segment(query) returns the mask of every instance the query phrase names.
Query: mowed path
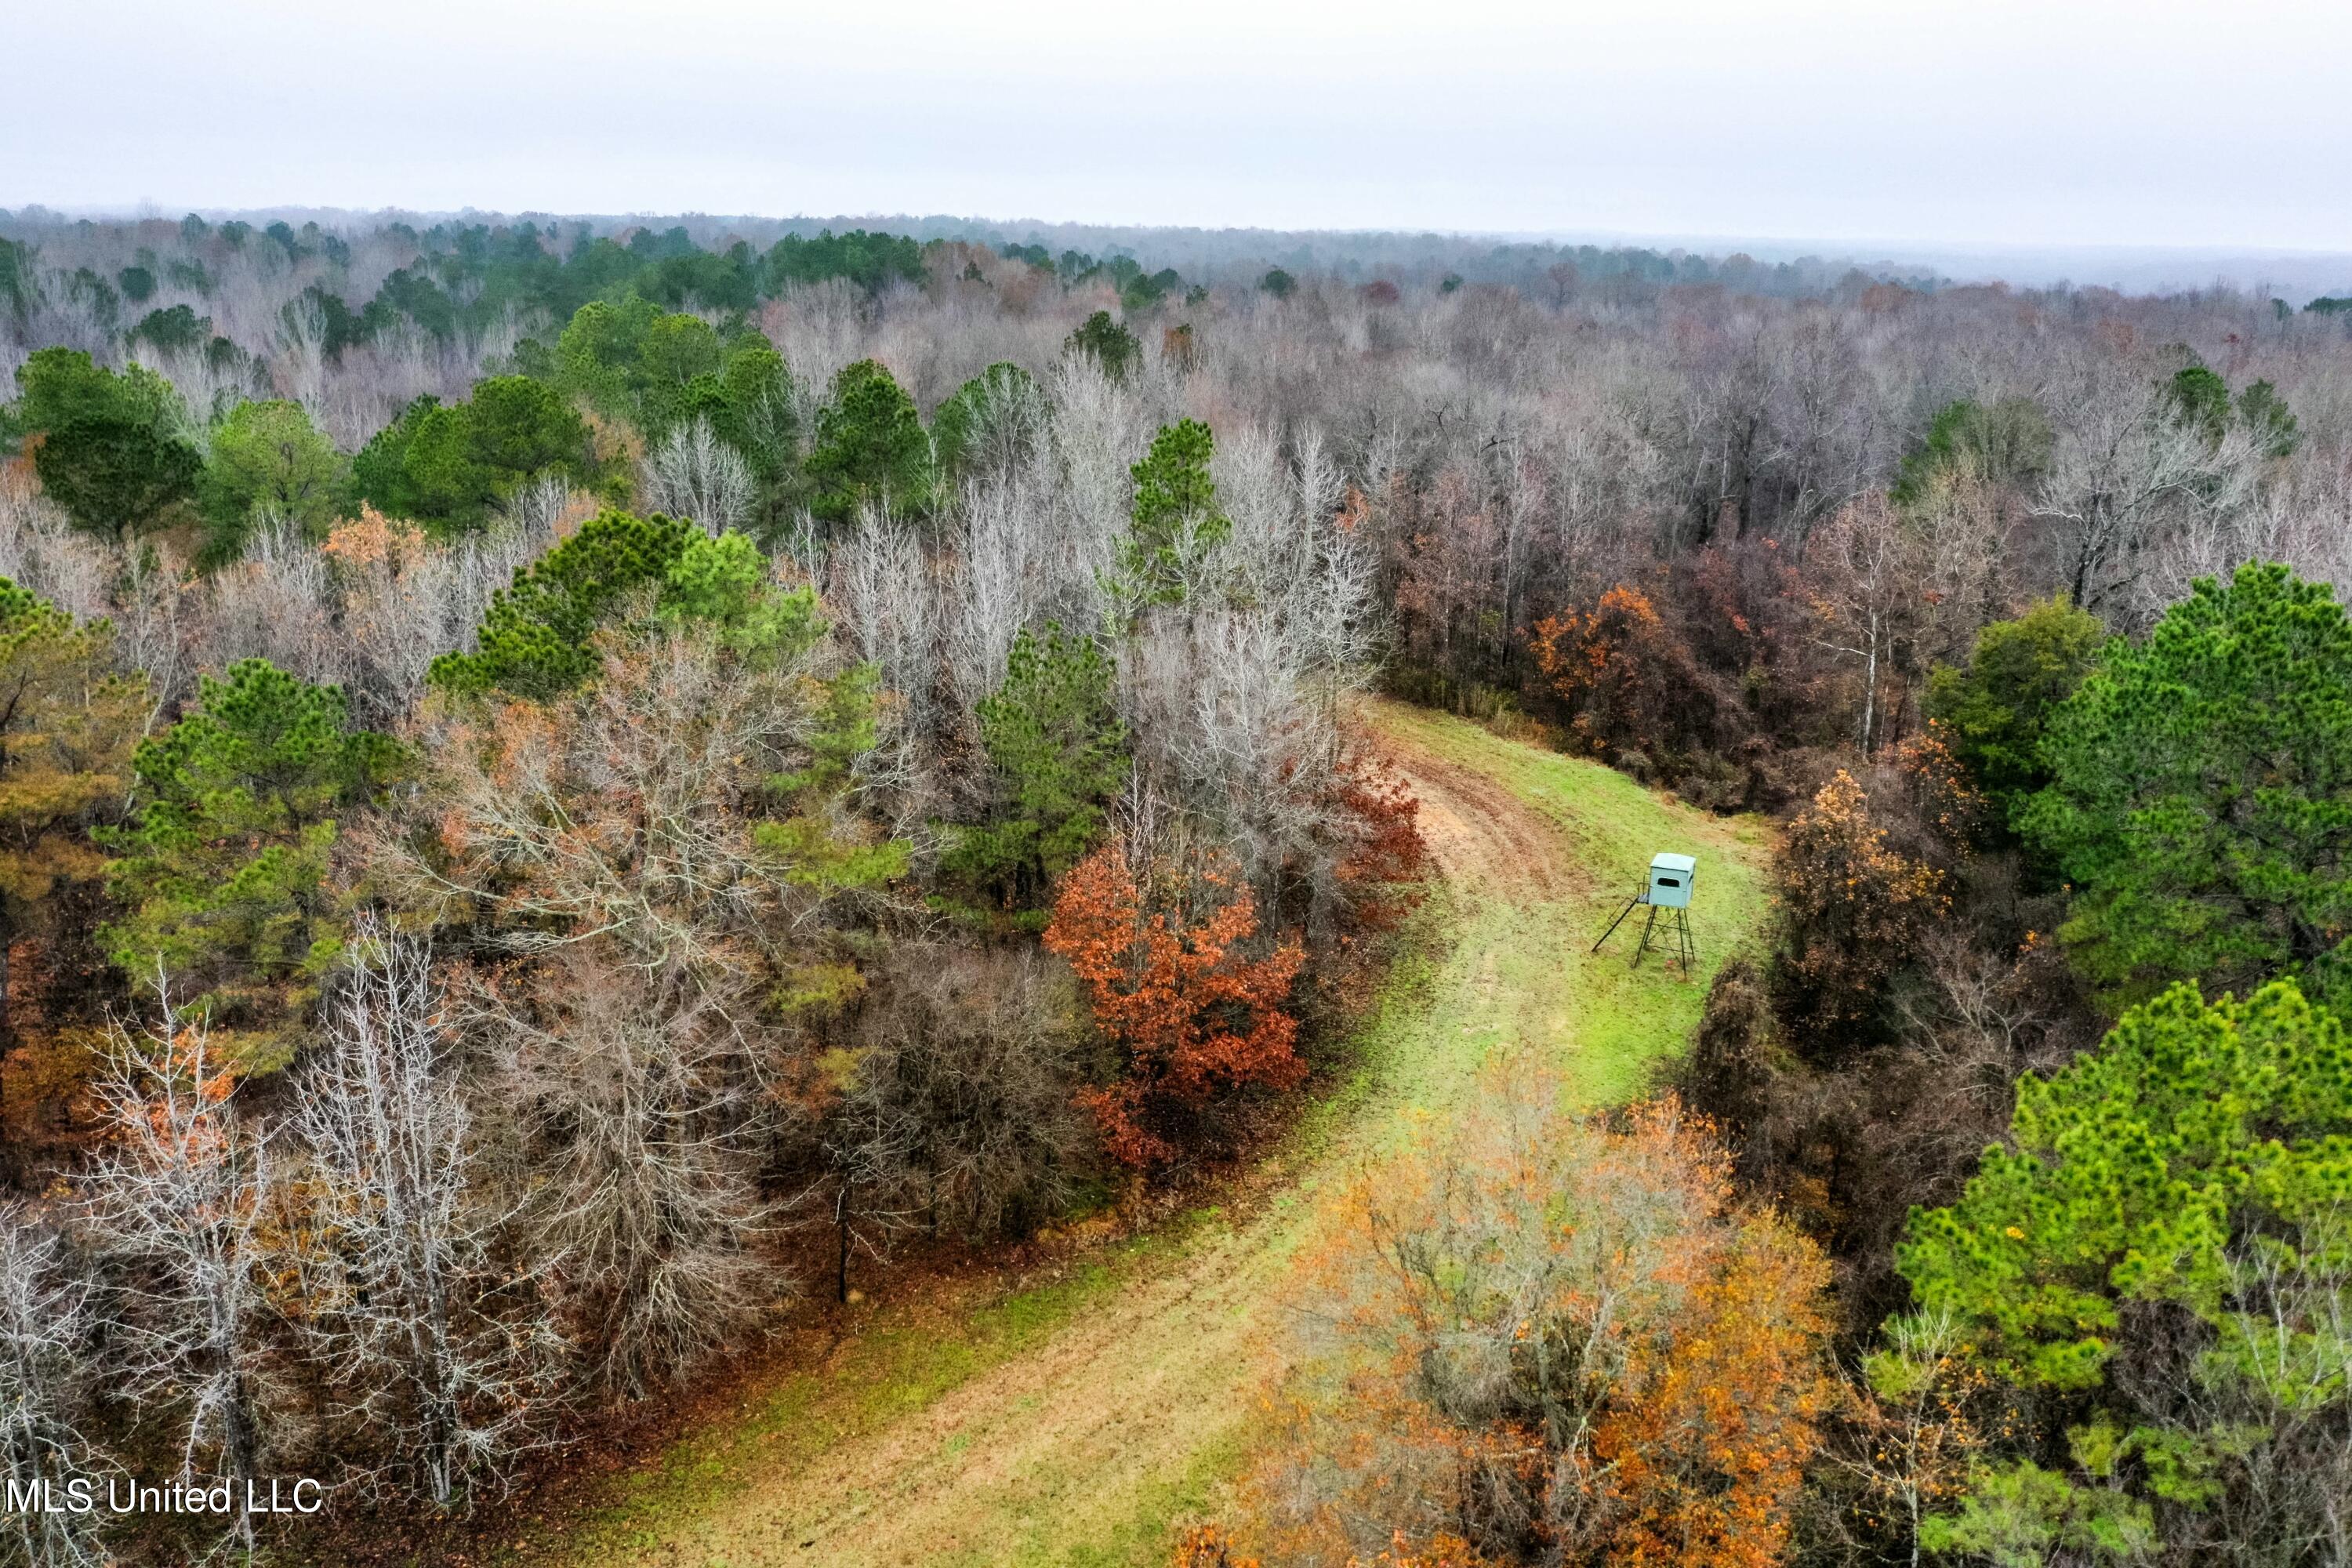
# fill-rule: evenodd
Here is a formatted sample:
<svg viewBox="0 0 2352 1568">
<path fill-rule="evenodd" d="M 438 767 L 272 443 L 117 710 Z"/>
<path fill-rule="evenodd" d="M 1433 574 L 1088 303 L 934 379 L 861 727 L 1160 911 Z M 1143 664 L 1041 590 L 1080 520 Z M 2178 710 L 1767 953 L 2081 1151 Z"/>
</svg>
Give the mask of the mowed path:
<svg viewBox="0 0 2352 1568">
<path fill-rule="evenodd" d="M 895 1317 L 889 1309 L 824 1363 L 746 1401 L 739 1430 L 699 1433 L 567 1540 L 527 1555 L 583 1564 L 891 1565 L 1153 1563 L 1163 1557 L 1171 1518 L 1200 1505 L 1242 1461 L 1284 1350 L 1280 1300 L 1294 1256 L 1322 1222 L 1318 1200 L 1339 1176 L 1372 1163 L 1471 1091 L 1486 1057 L 1503 1044 L 1529 1044 L 1555 1058 L 1581 1095 L 1596 1104 L 1639 1093 L 1654 1060 L 1688 1037 L 1712 972 L 1761 921 L 1767 833 L 1759 822 L 1708 818 L 1597 766 L 1501 740 L 1470 725 L 1389 703 L 1365 714 L 1417 794 L 1440 879 L 1427 912 L 1433 951 L 1403 963 L 1359 1041 L 1359 1070 L 1257 1173 L 1272 1194 L 1236 1215 L 1201 1215 L 1169 1236 L 1122 1247 L 1022 1297 Z M 1597 958 L 1586 950 L 1660 847 L 1697 854 L 1699 973 L 1688 981 L 1654 956 L 1630 966 L 1634 921 Z"/>
</svg>

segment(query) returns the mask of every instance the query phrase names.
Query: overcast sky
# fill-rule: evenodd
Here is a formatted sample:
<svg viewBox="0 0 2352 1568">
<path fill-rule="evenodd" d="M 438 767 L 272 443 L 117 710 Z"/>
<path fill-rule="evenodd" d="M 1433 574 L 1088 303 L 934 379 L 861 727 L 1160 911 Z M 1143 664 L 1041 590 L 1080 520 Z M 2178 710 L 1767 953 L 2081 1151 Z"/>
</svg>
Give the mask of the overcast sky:
<svg viewBox="0 0 2352 1568">
<path fill-rule="evenodd" d="M 1278 0 L 5 0 L 0 6 L 0 206 L 319 206 L 742 213 L 945 212 L 1004 219 L 2005 244 L 2148 244 L 2352 250 L 2352 5 L 2344 0 L 1685 0 L 1297 4 Z"/>
</svg>

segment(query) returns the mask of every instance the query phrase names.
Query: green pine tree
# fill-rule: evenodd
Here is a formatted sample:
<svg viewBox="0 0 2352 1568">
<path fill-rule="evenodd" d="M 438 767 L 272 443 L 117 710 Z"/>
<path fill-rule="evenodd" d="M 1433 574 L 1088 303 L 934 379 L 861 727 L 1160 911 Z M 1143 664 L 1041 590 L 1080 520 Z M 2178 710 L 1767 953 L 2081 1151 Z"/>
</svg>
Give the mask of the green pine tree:
<svg viewBox="0 0 2352 1568">
<path fill-rule="evenodd" d="M 445 654 L 433 662 L 432 683 L 457 692 L 481 692 L 495 689 L 541 700 L 585 681 L 597 667 L 590 637 L 627 595 L 661 584 L 697 531 L 691 521 L 605 510 L 583 524 L 579 531 L 530 566 L 518 570 L 512 586 L 495 594 L 478 638 L 478 652 Z"/>
<path fill-rule="evenodd" d="M 1178 603 L 1183 595 L 1186 567 L 1194 555 L 1229 537 L 1232 522 L 1218 510 L 1215 487 L 1209 469 L 1215 444 L 1209 426 L 1189 418 L 1159 430 L 1145 458 L 1130 468 L 1135 489 L 1130 535 L 1121 543 L 1119 596 L 1138 605 Z"/>
<path fill-rule="evenodd" d="M 2342 1214 L 2352 1170 L 2352 1040 L 2337 1018 L 2280 981 L 2245 1000 L 2206 1004 L 2185 984 L 2126 1015 L 2099 1047 L 2048 1080 L 2022 1079 L 2009 1145 L 1990 1148 L 1958 1204 L 1914 1215 L 1895 1258 L 1913 1291 L 1917 1317 L 1895 1328 L 1897 1344 L 1930 1323 L 1945 1325 L 1962 1362 L 2012 1409 L 2043 1415 L 1997 1437 L 1959 1509 L 1921 1532 L 1929 1549 L 2022 1562 L 2070 1543 L 2122 1562 L 2156 1535 L 2167 1512 L 2202 1512 L 2263 1453 L 2291 1467 L 2299 1432 L 2346 1417 L 2346 1324 L 2333 1314 L 2352 1239 Z M 2233 1542 L 2265 1561 L 2261 1541 Z"/>
<path fill-rule="evenodd" d="M 930 444 L 914 404 L 880 363 L 866 359 L 845 367 L 833 380 L 830 401 L 817 415 L 814 447 L 803 466 L 814 494 L 810 503 L 812 514 L 829 522 L 852 520 L 861 504 L 871 502 L 902 511 L 921 510 L 930 504 L 937 485 Z"/>
<path fill-rule="evenodd" d="M 2163 616 L 2144 644 L 2117 641 L 2053 717 L 2041 752 L 2053 780 L 2022 811 L 2021 826 L 2076 888 L 2063 935 L 2086 973 L 2125 1002 L 2186 977 L 2243 992 L 2273 974 L 2301 973 L 2319 994 L 2346 995 L 2346 933 L 2352 929 L 2352 624 L 2326 584 L 2300 581 L 2283 565 L 2248 563 L 2227 584 L 2206 579 Z"/>
<path fill-rule="evenodd" d="M 1132 331 L 1105 310 L 1097 310 L 1069 336 L 1065 344 L 1066 354 L 1092 359 L 1104 373 L 1115 379 L 1121 379 L 1139 362 L 1142 346 Z"/>
<path fill-rule="evenodd" d="M 258 658 L 234 664 L 225 679 L 205 679 L 195 710 L 133 752 L 135 817 L 100 838 L 119 855 L 109 869 L 112 895 L 130 911 L 101 932 L 109 955 L 135 983 L 152 986 L 160 970 L 186 1002 L 239 1037 L 254 1067 L 278 1066 L 292 1045 L 285 1028 L 305 1012 L 341 948 L 328 863 L 344 821 L 369 804 L 404 762 L 404 749 L 387 736 L 349 727 L 347 702 L 340 687 L 305 682 Z"/>
<path fill-rule="evenodd" d="M 1051 881 L 1081 859 L 1104 830 L 1105 809 L 1118 793 L 1128 767 L 1127 737 L 1112 700 L 1113 665 L 1097 642 L 1048 623 L 1042 639 L 1023 629 L 1011 647 L 1003 685 L 977 706 L 982 742 L 992 767 L 992 792 L 987 820 L 961 831 L 943 865 L 986 890 L 998 909 L 1029 912 L 1043 907 Z"/>
<path fill-rule="evenodd" d="M 690 621 L 711 625 L 730 649 L 764 658 L 788 662 L 814 646 L 826 632 L 813 588 L 784 590 L 772 581 L 768 560 L 746 536 L 732 531 L 713 539 L 686 521 L 608 510 L 589 521 L 570 539 L 516 574 L 512 586 L 495 594 L 478 637 L 478 652 L 444 654 L 432 665 L 432 683 L 452 692 L 478 694 L 494 689 L 542 701 L 585 683 L 599 668 L 594 636 L 601 628 Z"/>
</svg>

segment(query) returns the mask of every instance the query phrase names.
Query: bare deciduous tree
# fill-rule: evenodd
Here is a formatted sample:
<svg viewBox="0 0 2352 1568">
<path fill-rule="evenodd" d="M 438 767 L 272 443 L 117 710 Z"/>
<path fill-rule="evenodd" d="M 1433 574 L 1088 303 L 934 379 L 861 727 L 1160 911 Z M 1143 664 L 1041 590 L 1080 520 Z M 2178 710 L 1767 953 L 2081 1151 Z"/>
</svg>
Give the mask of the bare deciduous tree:
<svg viewBox="0 0 2352 1568">
<path fill-rule="evenodd" d="M 602 943 L 569 949 L 542 962 L 531 1006 L 495 1002 L 483 1024 L 502 1033 L 511 1063 L 509 1092 L 530 1145 L 533 1190 L 524 1218 L 539 1266 L 596 1387 L 637 1398 L 735 1341 L 764 1306 L 791 1292 L 791 1279 L 760 1247 L 782 1216 L 759 1186 L 760 1163 L 772 1130 L 772 1101 L 746 1059 L 747 1042 L 726 1005 L 696 990 L 651 987 Z"/>
<path fill-rule="evenodd" d="M 10 1504 L 0 1511 L 0 1542 L 13 1542 L 14 1559 L 34 1568 L 82 1568 L 109 1561 L 91 1513 L 72 1511 L 68 1488 L 78 1477 L 86 1482 L 101 1481 L 108 1468 L 79 1428 L 99 1369 L 93 1352 L 93 1283 L 80 1270 L 59 1233 L 22 1205 L 0 1204 L 0 1480 L 9 1487 Z"/>
<path fill-rule="evenodd" d="M 2168 530 L 2189 519 L 2225 520 L 2252 500 L 2261 454 L 2254 435 L 2235 423 L 2217 440 L 2179 416 L 2165 390 L 2141 365 L 2128 363 L 2099 374 L 2061 412 L 2051 469 L 2032 504 L 2032 515 L 2048 524 L 2060 577 L 2076 604 L 2092 610 L 2112 607 L 2136 587 L 2148 568 L 2148 554 Z"/>
<path fill-rule="evenodd" d="M 1860 688 L 1854 742 L 1864 757 L 1871 756 L 1881 739 L 1882 689 L 1888 665 L 1920 606 L 1917 582 L 1921 541 L 1906 517 L 1882 499 L 1871 498 L 1846 508 L 1816 537 L 1811 561 L 1820 585 L 1815 595 L 1819 628 L 1814 640 L 1826 650 L 1853 663 Z"/>
<path fill-rule="evenodd" d="M 868 1187 L 887 1193 L 894 1211 L 976 1240 L 1019 1233 L 1062 1207 L 1086 1142 L 1085 1121 L 1068 1091 L 1076 1078 L 1075 1003 L 1034 952 L 922 946 L 902 947 L 859 1026 L 859 1055 L 844 1119 L 859 1147 L 845 1162 Z"/>
<path fill-rule="evenodd" d="M 744 457 L 714 435 L 708 419 L 699 416 L 673 430 L 640 464 L 639 489 L 646 510 L 690 520 L 713 535 L 745 525 L 757 498 L 756 481 Z"/>
<path fill-rule="evenodd" d="M 93 1088 L 114 1141 L 91 1168 L 87 1183 L 89 1223 L 121 1271 L 122 1311 L 115 1328 L 123 1390 L 149 1405 L 173 1410 L 179 1426 L 181 1475 L 226 1479 L 240 1500 L 268 1454 L 269 1365 L 265 1324 L 269 1312 L 261 1280 L 271 1184 L 268 1140 L 236 1106 L 236 1078 L 211 1051 L 206 1025 L 172 1004 L 168 978 L 158 974 L 158 1016 L 140 1035 L 117 1027 L 107 1068 Z M 251 1518 L 240 1512 L 236 1529 L 250 1545 Z"/>
<path fill-rule="evenodd" d="M 424 942 L 362 921 L 320 1053 L 297 1076 L 291 1117 L 309 1155 L 314 1221 L 325 1256 L 306 1284 L 304 1323 L 343 1415 L 356 1419 L 367 1443 L 382 1445 L 416 1490 L 443 1510 L 460 1503 L 473 1478 L 497 1475 L 543 1415 L 558 1347 L 530 1280 L 503 1278 L 493 1255 L 513 1209 L 487 1167 L 454 1057 L 448 1008 Z"/>
</svg>

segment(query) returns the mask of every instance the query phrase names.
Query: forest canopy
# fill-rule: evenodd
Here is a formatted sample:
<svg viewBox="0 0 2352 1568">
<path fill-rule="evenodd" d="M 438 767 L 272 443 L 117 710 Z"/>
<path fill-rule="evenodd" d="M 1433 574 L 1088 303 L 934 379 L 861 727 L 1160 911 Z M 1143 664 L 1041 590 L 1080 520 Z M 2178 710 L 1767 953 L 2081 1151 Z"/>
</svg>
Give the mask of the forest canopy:
<svg viewBox="0 0 2352 1568">
<path fill-rule="evenodd" d="M 330 1523 L 40 1517 L 0 1549 L 39 1563 L 172 1563 L 248 1548 L 301 1561 L 373 1538 L 469 1553 L 507 1495 L 573 1464 L 585 1438 L 723 1404 L 746 1345 L 864 1331 L 886 1289 L 1077 1264 L 1207 1215 L 1263 1191 L 1286 1213 L 1332 1126 L 1398 1068 L 1377 1030 L 1476 921 L 1591 877 L 1606 852 L 1544 814 L 1475 886 L 1447 831 L 1504 787 L 1390 744 L 1379 701 L 1435 708 L 1753 847 L 1771 902 L 1752 939 L 1681 972 L 1696 1032 L 1625 1054 L 1626 1103 L 1570 1109 L 1556 1068 L 1503 1051 L 1455 1115 L 1314 1189 L 1328 1226 L 1296 1259 L 1304 1342 L 1256 1448 L 1184 1549 L 1195 1563 L 2322 1563 L 2347 1540 L 2344 1012 L 2352 830 L 2352 314 L 2257 293 L 1962 285 L 1910 268 L 1433 237 L 1206 235 L 985 224 L 215 215 L 89 222 L 0 215 L 0 1481 L 174 1470 L 216 1484 L 316 1473 L 343 1510 Z"/>
</svg>

